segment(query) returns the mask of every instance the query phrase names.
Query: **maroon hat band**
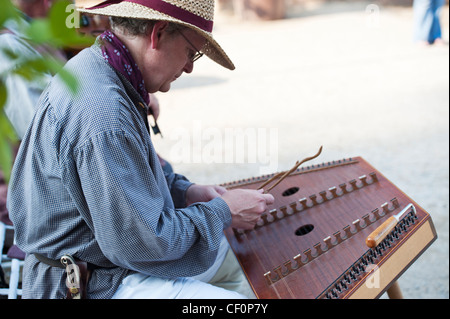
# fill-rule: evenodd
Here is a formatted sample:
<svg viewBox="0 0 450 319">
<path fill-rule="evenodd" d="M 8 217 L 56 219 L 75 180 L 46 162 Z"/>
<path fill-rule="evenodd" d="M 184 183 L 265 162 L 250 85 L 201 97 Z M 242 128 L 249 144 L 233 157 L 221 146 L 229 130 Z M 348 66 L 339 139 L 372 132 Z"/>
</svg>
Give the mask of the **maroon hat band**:
<svg viewBox="0 0 450 319">
<path fill-rule="evenodd" d="M 168 15 L 175 18 L 187 23 L 191 24 L 207 32 L 212 32 L 213 26 L 213 22 L 196 15 L 188 11 L 169 3 L 165 2 L 161 0 L 106 0 L 97 5 L 86 9 L 90 10 L 95 9 L 103 8 L 113 4 L 117 4 L 121 2 L 129 2 L 138 4 L 160 12 Z"/>
</svg>

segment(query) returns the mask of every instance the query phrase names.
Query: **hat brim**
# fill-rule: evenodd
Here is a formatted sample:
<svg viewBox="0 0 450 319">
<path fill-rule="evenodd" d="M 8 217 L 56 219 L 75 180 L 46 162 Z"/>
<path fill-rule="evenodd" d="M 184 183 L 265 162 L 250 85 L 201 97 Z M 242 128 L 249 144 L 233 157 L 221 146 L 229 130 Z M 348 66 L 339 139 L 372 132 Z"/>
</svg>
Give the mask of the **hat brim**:
<svg viewBox="0 0 450 319">
<path fill-rule="evenodd" d="M 140 19 L 166 21 L 173 22 L 187 27 L 193 30 L 205 38 L 206 42 L 201 51 L 211 59 L 220 65 L 230 70 L 234 70 L 235 66 L 226 53 L 213 37 L 211 33 L 203 30 L 196 26 L 147 7 L 135 3 L 127 2 L 121 2 L 117 4 L 112 4 L 106 7 L 93 9 L 81 8 L 77 8 L 78 11 L 90 14 L 97 15 L 115 16 L 120 17 Z"/>
</svg>

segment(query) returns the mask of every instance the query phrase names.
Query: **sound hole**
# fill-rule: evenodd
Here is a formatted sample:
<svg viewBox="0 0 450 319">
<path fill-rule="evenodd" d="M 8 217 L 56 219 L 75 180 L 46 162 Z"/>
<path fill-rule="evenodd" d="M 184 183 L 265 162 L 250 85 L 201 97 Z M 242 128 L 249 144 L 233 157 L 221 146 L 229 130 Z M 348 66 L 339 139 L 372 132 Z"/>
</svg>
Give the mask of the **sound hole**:
<svg viewBox="0 0 450 319">
<path fill-rule="evenodd" d="M 294 194 L 299 191 L 299 188 L 297 187 L 292 187 L 286 190 L 282 193 L 282 196 L 289 196 Z"/>
<path fill-rule="evenodd" d="M 310 224 L 308 224 L 300 227 L 295 231 L 295 235 L 300 236 L 301 236 L 305 235 L 309 233 L 314 229 L 314 225 Z"/>
</svg>

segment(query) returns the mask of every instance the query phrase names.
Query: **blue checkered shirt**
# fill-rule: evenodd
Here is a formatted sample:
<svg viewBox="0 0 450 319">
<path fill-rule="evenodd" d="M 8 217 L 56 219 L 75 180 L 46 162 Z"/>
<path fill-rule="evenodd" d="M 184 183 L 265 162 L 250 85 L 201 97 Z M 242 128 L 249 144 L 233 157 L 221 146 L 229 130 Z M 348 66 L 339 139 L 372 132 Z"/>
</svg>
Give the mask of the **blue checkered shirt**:
<svg viewBox="0 0 450 319">
<path fill-rule="evenodd" d="M 221 198 L 185 207 L 185 192 L 191 184 L 185 177 L 175 174 L 164 174 L 151 141 L 147 120 L 147 110 L 138 104 L 144 102 L 135 89 L 102 58 L 100 48 L 95 45 L 80 53 L 64 67 L 80 81 L 80 89 L 74 98 L 58 76 L 54 77 L 40 99 L 33 120 L 24 137 L 13 169 L 8 196 L 8 208 L 14 224 L 17 244 L 27 255 L 24 268 L 23 298 L 63 298 L 66 292 L 65 271 L 38 261 L 33 253 L 57 260 L 66 253 L 96 266 L 88 286 L 88 298 L 111 298 L 124 277 L 136 271 L 153 276 L 169 278 L 194 276 L 207 270 L 215 260 L 223 231 L 232 222 L 229 208 Z"/>
</svg>

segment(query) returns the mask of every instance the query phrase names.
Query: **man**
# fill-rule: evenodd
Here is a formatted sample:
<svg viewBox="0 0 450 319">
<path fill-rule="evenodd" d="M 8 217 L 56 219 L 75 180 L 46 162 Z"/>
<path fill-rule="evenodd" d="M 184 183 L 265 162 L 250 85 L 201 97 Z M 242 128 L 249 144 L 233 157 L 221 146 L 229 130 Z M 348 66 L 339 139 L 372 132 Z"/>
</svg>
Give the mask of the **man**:
<svg viewBox="0 0 450 319">
<path fill-rule="evenodd" d="M 234 65 L 211 35 L 214 7 L 214 0 L 129 0 L 125 1 L 111 0 L 82 12 L 112 16 L 112 30 L 102 34 L 95 45 L 81 52 L 66 64 L 66 69 L 78 78 L 81 88 L 73 97 L 56 75 L 42 95 L 33 121 L 25 136 L 14 165 L 8 197 L 8 208 L 15 227 L 17 244 L 28 254 L 24 265 L 23 298 L 60 298 L 65 295 L 66 287 L 64 269 L 53 266 L 65 253 L 88 263 L 91 270 L 87 291 L 87 298 L 237 298 L 243 295 L 206 283 L 214 279 L 229 255 L 222 231 L 227 227 L 250 229 L 254 227 L 261 214 L 274 199 L 261 191 L 245 190 L 226 190 L 222 187 L 192 184 L 183 175 L 164 174 L 150 139 L 147 118 L 148 93 L 169 91 L 172 82 L 184 73 L 192 73 L 194 61 L 204 54 L 226 68 L 234 69 Z"/>
</svg>

